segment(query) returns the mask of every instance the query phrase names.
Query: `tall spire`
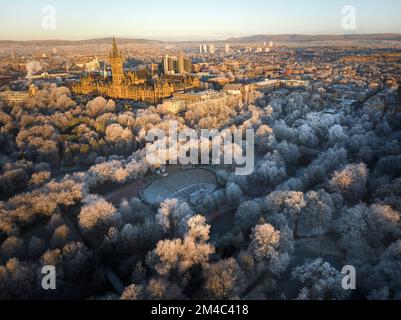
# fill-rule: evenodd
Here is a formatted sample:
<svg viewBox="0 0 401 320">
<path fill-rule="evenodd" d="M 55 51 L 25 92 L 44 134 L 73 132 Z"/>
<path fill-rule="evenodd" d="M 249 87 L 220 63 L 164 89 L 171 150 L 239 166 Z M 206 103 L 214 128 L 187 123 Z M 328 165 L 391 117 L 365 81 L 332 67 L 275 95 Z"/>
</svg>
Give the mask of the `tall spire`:
<svg viewBox="0 0 401 320">
<path fill-rule="evenodd" d="M 120 55 L 118 51 L 117 45 L 114 34 L 113 36 L 113 47 L 111 55 L 113 57 L 119 57 Z"/>
</svg>

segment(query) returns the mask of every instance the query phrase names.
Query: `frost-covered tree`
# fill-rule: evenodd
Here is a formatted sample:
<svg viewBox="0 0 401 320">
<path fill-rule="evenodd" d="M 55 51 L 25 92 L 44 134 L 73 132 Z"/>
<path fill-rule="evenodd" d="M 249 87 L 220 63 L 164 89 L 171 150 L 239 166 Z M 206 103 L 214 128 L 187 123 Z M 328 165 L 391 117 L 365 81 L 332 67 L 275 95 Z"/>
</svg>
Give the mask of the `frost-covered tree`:
<svg viewBox="0 0 401 320">
<path fill-rule="evenodd" d="M 259 162 L 253 172 L 249 177 L 250 184 L 254 186 L 259 186 L 262 192 L 265 189 L 269 190 L 273 190 L 275 186 L 281 183 L 287 176 L 286 170 L 283 164 L 278 162 L 274 160 L 264 160 Z"/>
<path fill-rule="evenodd" d="M 261 125 L 256 132 L 255 141 L 256 144 L 261 152 L 267 152 L 271 148 L 275 141 L 275 138 L 273 133 L 273 129 L 266 125 Z"/>
<path fill-rule="evenodd" d="M 226 188 L 226 194 L 227 202 L 230 204 L 238 204 L 241 200 L 242 195 L 242 191 L 240 187 L 237 184 L 233 183 L 229 183 Z"/>
<path fill-rule="evenodd" d="M 78 217 L 80 229 L 84 232 L 95 232 L 96 234 L 103 235 L 110 227 L 118 225 L 121 223 L 121 216 L 115 207 L 102 198 L 95 197 L 94 199 L 90 199 L 87 204 L 83 206 L 80 213 Z"/>
<path fill-rule="evenodd" d="M 228 300 L 238 299 L 240 294 L 243 289 L 243 277 L 242 272 L 234 258 L 230 258 L 208 265 L 203 271 L 205 279 L 205 288 L 208 296 L 212 299 L 230 299 Z"/>
<path fill-rule="evenodd" d="M 389 241 L 398 239 L 401 235 L 401 230 L 399 225 L 400 217 L 400 213 L 395 211 L 391 207 L 375 204 L 370 207 L 360 204 L 343 212 L 342 216 L 336 223 L 336 229 L 341 237 L 339 244 L 347 253 L 347 260 L 351 263 L 358 265 L 366 263 L 371 263 L 383 252 Z"/>
<path fill-rule="evenodd" d="M 342 280 L 344 275 L 331 266 L 329 262 L 325 262 L 320 258 L 309 263 L 295 268 L 292 273 L 293 278 L 300 281 L 305 287 L 300 293 L 300 297 L 306 298 L 309 300 L 321 300 L 330 299 L 343 300 L 349 298 L 350 291 L 342 289 Z"/>
<path fill-rule="evenodd" d="M 47 171 L 43 171 L 41 172 L 33 173 L 30 180 L 29 184 L 35 186 L 35 187 L 39 187 L 50 181 L 51 177 L 51 172 Z"/>
<path fill-rule="evenodd" d="M 154 300 L 176 300 L 183 299 L 184 295 L 181 288 L 175 283 L 173 283 L 165 279 L 161 278 L 152 278 L 148 283 L 146 289 L 146 295 L 147 299 Z"/>
<path fill-rule="evenodd" d="M 356 202 L 361 201 L 367 190 L 368 170 L 365 164 L 351 164 L 346 166 L 343 170 L 334 172 L 331 180 L 330 181 L 330 185 L 333 191 L 341 194 L 343 198 L 351 202 Z"/>
<path fill-rule="evenodd" d="M 254 227 L 259 221 L 263 214 L 261 205 L 259 201 L 254 200 L 245 202 L 239 206 L 236 212 L 235 217 L 235 226 L 241 230 L 247 231 Z"/>
<path fill-rule="evenodd" d="M 195 213 L 187 203 L 181 200 L 175 199 L 167 199 L 161 203 L 160 207 L 156 216 L 156 220 L 158 224 L 162 227 L 164 231 L 173 235 L 183 235 L 187 230 L 187 222 Z"/>
<path fill-rule="evenodd" d="M 28 247 L 28 256 L 32 258 L 33 257 L 38 257 L 42 255 L 46 249 L 46 245 L 44 240 L 40 238 L 34 236 L 29 240 Z"/>
<path fill-rule="evenodd" d="M 108 101 L 102 97 L 98 97 L 93 100 L 89 101 L 87 105 L 86 104 L 86 109 L 87 113 L 91 116 L 97 116 L 104 113 L 109 112 L 114 110 L 115 106 L 115 104 L 113 100 L 108 100 Z"/>
<path fill-rule="evenodd" d="M 329 232 L 332 224 L 332 218 L 334 207 L 334 203 L 331 198 L 331 196 L 324 191 L 322 190 L 317 192 L 313 191 L 308 192 L 304 197 L 306 205 L 305 206 L 300 213 L 299 220 L 297 228 L 297 232 L 298 236 L 308 236 L 308 237 L 321 235 Z"/>
<path fill-rule="evenodd" d="M 199 265 L 203 266 L 208 264 L 209 256 L 215 252 L 214 246 L 208 243 L 210 226 L 206 225 L 204 217 L 199 216 L 195 216 L 188 220 L 188 232 L 183 239 L 165 240 L 159 242 L 156 248 L 148 257 L 148 264 L 154 268 L 159 275 L 165 276 L 172 272 L 184 273 L 190 268 L 195 265 Z"/>
<path fill-rule="evenodd" d="M 287 267 L 290 260 L 290 256 L 288 252 L 284 252 L 281 247 L 282 244 L 280 231 L 276 230 L 271 224 L 262 224 L 256 226 L 253 230 L 251 237 L 251 241 L 249 249 L 253 256 L 257 264 L 257 269 L 262 271 L 267 270 L 276 274 L 283 272 Z"/>
<path fill-rule="evenodd" d="M 346 135 L 344 132 L 343 127 L 337 124 L 335 125 L 329 129 L 329 139 L 332 143 L 343 142 L 344 142 L 344 139 L 346 139 Z"/>
<path fill-rule="evenodd" d="M 300 157 L 300 154 L 298 146 L 294 144 L 290 143 L 286 141 L 282 141 L 281 143 L 277 145 L 277 149 L 280 154 L 284 159 L 288 167 L 290 168 L 296 165 Z"/>
<path fill-rule="evenodd" d="M 12 237 L 7 238 L 2 244 L 0 248 L 1 255 L 6 261 L 9 259 L 17 257 L 17 258 L 21 258 L 24 254 L 24 241 L 20 238 L 14 236 L 10 236 Z"/>
<path fill-rule="evenodd" d="M 389 246 L 383 253 L 380 257 L 378 264 L 374 267 L 369 277 L 369 287 L 378 290 L 385 288 L 389 291 L 389 296 L 395 296 L 396 294 L 401 292 L 401 240 L 398 240 Z"/>
<path fill-rule="evenodd" d="M 314 147 L 318 145 L 318 138 L 316 137 L 316 133 L 314 129 L 307 124 L 305 124 L 298 128 L 298 138 L 299 144 L 310 147 Z"/>
<path fill-rule="evenodd" d="M 130 129 L 126 128 L 125 130 L 120 124 L 110 124 L 106 129 L 106 141 L 113 143 L 122 142 L 128 142 L 132 140 L 133 139 L 133 135 Z"/>
<path fill-rule="evenodd" d="M 288 191 L 290 192 L 274 192 L 268 195 L 265 199 L 264 204 L 265 206 L 264 211 L 269 214 L 273 214 L 282 213 L 286 218 L 290 227 L 294 229 L 298 221 L 301 211 L 305 208 L 306 204 L 303 192 Z"/>
<path fill-rule="evenodd" d="M 50 246 L 53 248 L 61 248 L 65 245 L 70 242 L 74 239 L 74 235 L 70 229 L 67 225 L 62 225 L 55 230 L 50 240 Z"/>
<path fill-rule="evenodd" d="M 38 283 L 37 271 L 38 265 L 30 262 L 21 261 L 16 258 L 8 260 L 4 266 L 0 265 L 0 298 L 10 300 L 35 299 L 41 296 L 43 291 L 39 288 Z"/>
<path fill-rule="evenodd" d="M 330 149 L 320 155 L 304 170 L 302 178 L 303 186 L 308 190 L 326 181 L 328 176 L 336 169 L 345 164 L 348 163 L 347 152 L 343 147 L 339 149 Z"/>
<path fill-rule="evenodd" d="M 143 286 L 134 284 L 131 284 L 131 285 L 125 288 L 123 293 L 120 298 L 122 300 L 142 300 L 144 297 Z"/>
</svg>

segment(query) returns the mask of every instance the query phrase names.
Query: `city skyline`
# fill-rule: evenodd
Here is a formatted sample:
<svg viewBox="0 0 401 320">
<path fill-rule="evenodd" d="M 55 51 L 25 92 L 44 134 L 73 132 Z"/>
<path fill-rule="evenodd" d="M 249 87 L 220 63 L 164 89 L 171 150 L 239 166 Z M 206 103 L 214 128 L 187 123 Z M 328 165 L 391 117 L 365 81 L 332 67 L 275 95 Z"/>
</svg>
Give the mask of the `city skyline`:
<svg viewBox="0 0 401 320">
<path fill-rule="evenodd" d="M 112 3 L 104 1 L 88 1 L 84 3 L 75 0 L 62 2 L 38 0 L 32 1 L 23 0 L 16 3 L 0 2 L 2 17 L 0 24 L 0 40 L 47 40 L 54 39 L 79 40 L 104 37 L 113 34 L 117 37 L 142 38 L 169 41 L 186 40 L 222 40 L 232 37 L 239 37 L 260 34 L 334 34 L 401 33 L 401 24 L 396 14 L 401 11 L 401 2 L 393 0 L 385 0 L 380 2 L 355 0 L 346 2 L 336 0 L 326 4 L 315 0 L 309 0 L 302 3 L 286 0 L 279 3 L 271 1 L 252 0 L 245 3 L 241 1 L 204 1 L 199 5 L 178 0 L 165 2 L 157 0 L 150 3 L 142 1 L 121 1 Z M 343 6 L 354 6 L 356 22 L 354 29 L 345 29 L 342 24 L 345 15 L 343 11 Z M 55 28 L 43 28 L 42 21 L 49 11 L 42 11 L 48 4 L 55 8 Z"/>
</svg>

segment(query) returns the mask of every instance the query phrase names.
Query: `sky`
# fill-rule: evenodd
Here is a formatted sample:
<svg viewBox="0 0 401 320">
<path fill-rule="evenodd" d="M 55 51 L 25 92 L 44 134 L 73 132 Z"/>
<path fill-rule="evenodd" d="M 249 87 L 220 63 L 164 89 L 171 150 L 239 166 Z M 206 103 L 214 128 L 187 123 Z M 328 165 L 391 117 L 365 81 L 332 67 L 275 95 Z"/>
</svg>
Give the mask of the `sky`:
<svg viewBox="0 0 401 320">
<path fill-rule="evenodd" d="M 167 40 L 213 40 L 259 34 L 287 34 L 291 33 L 306 34 L 384 33 L 401 33 L 401 0 L 393 0 L 273 0 L 141 0 L 0 0 L 0 40 L 35 40 L 56 39 L 75 40 L 114 36 L 121 37 Z M 351 4 L 355 9 L 355 29 L 344 29 L 342 22 L 344 17 L 342 7 Z M 55 15 L 49 15 L 47 4 L 53 6 Z"/>
</svg>

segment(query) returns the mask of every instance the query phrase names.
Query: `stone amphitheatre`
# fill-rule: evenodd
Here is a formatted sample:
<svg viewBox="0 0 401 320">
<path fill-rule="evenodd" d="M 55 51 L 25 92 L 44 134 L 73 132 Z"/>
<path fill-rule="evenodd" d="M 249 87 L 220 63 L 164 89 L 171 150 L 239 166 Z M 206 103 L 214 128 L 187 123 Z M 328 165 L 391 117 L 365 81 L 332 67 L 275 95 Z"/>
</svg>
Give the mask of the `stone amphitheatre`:
<svg viewBox="0 0 401 320">
<path fill-rule="evenodd" d="M 181 169 L 170 173 L 166 176 L 158 178 L 151 182 L 150 182 L 143 187 L 140 194 L 143 201 L 151 205 L 155 205 L 160 203 L 169 198 L 177 198 L 188 202 L 194 205 L 206 195 L 215 191 L 217 187 L 217 179 L 215 173 L 209 169 L 201 168 L 193 168 L 189 169 Z"/>
</svg>

